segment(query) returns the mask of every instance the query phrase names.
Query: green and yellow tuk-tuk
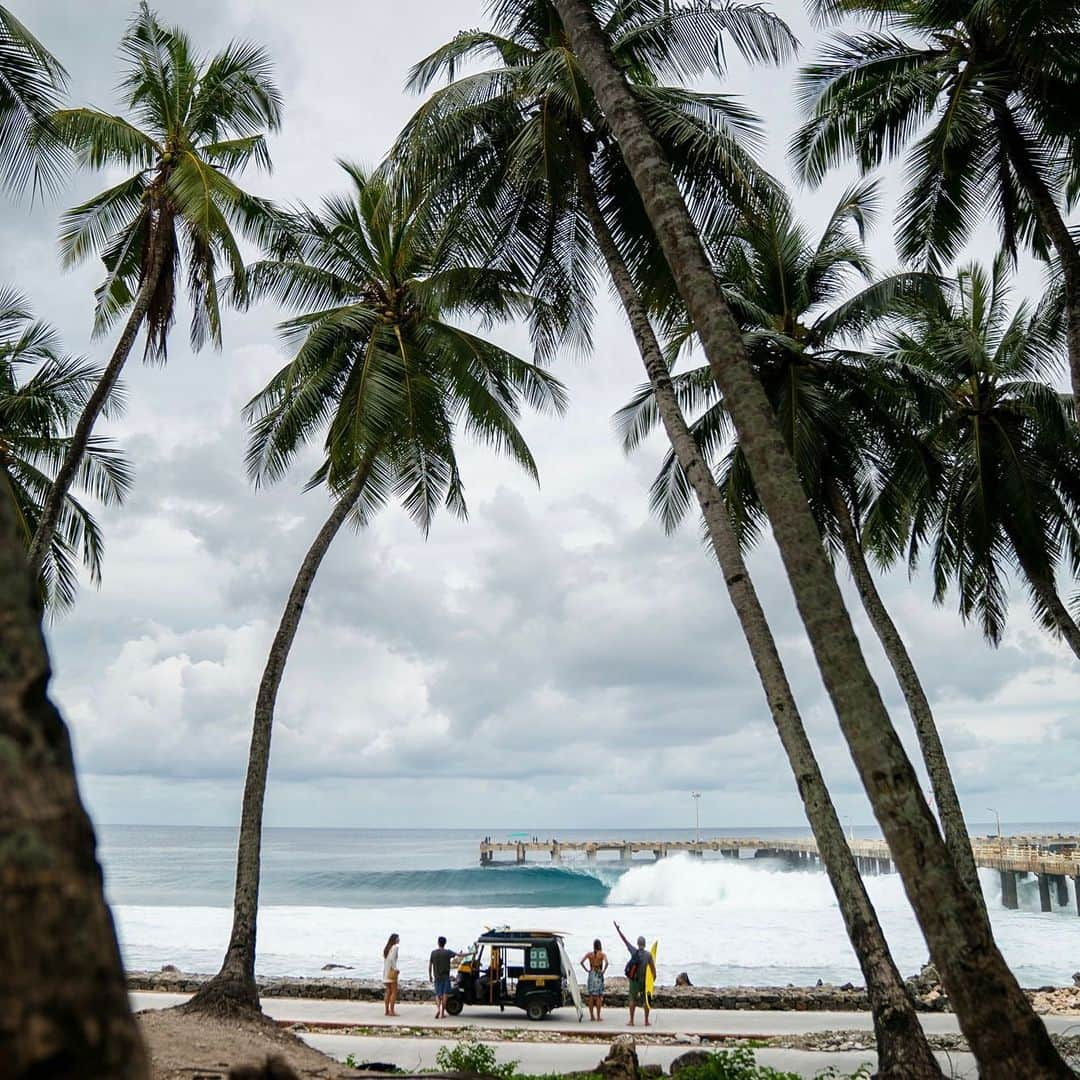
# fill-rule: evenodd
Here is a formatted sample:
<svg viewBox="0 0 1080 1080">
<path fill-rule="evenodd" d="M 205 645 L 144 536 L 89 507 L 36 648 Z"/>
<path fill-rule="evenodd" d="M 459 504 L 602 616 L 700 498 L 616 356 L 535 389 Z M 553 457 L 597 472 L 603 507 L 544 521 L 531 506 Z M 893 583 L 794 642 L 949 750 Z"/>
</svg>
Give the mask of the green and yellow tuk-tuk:
<svg viewBox="0 0 1080 1080">
<path fill-rule="evenodd" d="M 583 1015 L 580 989 L 561 934 L 553 931 L 522 931 L 498 929 L 485 932 L 461 958 L 446 1006 L 448 1014 L 459 1015 L 465 1006 L 498 1006 L 501 1011 L 509 1005 L 523 1009 L 530 1020 L 539 1021 L 552 1011 L 570 1002 L 576 1009 L 580 1021 Z"/>
</svg>

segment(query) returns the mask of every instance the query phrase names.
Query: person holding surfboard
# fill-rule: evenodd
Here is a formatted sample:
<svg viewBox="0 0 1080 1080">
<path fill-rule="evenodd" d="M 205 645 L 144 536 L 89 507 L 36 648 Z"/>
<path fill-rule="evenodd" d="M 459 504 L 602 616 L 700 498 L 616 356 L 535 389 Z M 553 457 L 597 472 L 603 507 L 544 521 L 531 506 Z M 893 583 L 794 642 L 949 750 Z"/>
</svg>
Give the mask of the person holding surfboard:
<svg viewBox="0 0 1080 1080">
<path fill-rule="evenodd" d="M 625 974 L 629 982 L 629 1026 L 634 1026 L 636 1009 L 639 1004 L 643 1007 L 645 1026 L 649 1026 L 650 998 L 646 991 L 646 984 L 655 980 L 656 974 L 655 955 L 646 948 L 646 939 L 642 936 L 638 937 L 636 947 L 628 940 L 618 923 L 614 922 L 615 929 L 630 953 L 630 958 L 626 966 Z"/>
</svg>

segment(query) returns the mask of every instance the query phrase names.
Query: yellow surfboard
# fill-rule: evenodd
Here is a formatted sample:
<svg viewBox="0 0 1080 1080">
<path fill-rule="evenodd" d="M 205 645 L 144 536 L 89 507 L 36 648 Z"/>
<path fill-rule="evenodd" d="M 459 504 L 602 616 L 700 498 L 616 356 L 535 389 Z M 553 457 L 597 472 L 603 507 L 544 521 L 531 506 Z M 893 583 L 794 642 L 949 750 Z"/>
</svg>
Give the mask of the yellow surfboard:
<svg viewBox="0 0 1080 1080">
<path fill-rule="evenodd" d="M 652 967 L 647 967 L 645 975 L 645 1003 L 651 1007 L 651 1004 L 655 981 L 653 973 Z M 658 953 L 658 940 L 653 942 L 650 951 L 655 965 L 656 960 Z"/>
</svg>

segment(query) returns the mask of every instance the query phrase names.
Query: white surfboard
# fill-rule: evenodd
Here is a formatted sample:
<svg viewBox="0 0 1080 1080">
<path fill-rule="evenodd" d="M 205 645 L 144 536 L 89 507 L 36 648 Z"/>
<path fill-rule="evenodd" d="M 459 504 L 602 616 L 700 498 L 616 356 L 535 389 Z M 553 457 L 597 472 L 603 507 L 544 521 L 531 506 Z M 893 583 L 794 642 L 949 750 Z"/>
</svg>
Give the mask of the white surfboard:
<svg viewBox="0 0 1080 1080">
<path fill-rule="evenodd" d="M 580 987 L 577 981 L 575 972 L 568 955 L 563 940 L 558 938 L 560 956 L 563 970 L 566 974 L 569 991 L 578 1016 L 579 1022 L 583 1020 L 584 1011 Z"/>
</svg>

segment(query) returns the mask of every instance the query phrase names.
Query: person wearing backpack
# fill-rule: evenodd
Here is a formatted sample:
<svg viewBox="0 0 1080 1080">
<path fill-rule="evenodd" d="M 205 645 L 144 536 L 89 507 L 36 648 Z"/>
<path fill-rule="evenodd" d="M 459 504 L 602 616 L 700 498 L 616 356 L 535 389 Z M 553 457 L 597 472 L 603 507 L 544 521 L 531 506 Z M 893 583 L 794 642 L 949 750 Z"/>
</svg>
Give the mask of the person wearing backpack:
<svg viewBox="0 0 1080 1080">
<path fill-rule="evenodd" d="M 645 1026 L 649 1026 L 650 1005 L 645 994 L 646 974 L 650 969 L 655 980 L 656 975 L 655 959 L 646 947 L 646 940 L 644 936 L 637 937 L 637 947 L 632 945 L 621 929 L 618 923 L 614 922 L 615 929 L 631 955 L 625 969 L 625 974 L 629 982 L 628 1000 L 629 1004 L 629 1026 L 634 1026 L 636 1008 L 639 1003 L 643 1008 Z"/>
</svg>

